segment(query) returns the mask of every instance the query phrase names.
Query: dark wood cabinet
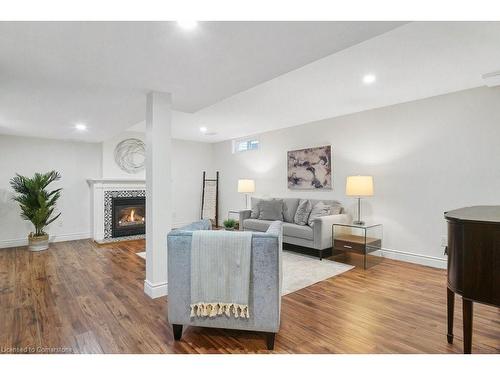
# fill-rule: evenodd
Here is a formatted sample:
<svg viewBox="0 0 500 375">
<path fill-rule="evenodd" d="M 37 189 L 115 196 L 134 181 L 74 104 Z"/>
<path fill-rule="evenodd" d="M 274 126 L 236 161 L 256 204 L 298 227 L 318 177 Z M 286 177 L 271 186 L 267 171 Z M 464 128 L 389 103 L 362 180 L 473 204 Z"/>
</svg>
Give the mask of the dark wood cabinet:
<svg viewBox="0 0 500 375">
<path fill-rule="evenodd" d="M 447 296 L 448 306 L 448 342 L 453 343 L 453 322 L 455 293 L 462 295 L 463 302 L 464 353 L 471 353 L 472 336 L 473 302 L 477 302 L 500 307 L 500 206 L 474 206 L 446 212 L 445 217 L 448 223 L 448 244 L 447 248 L 448 256 L 448 292 Z"/>
</svg>

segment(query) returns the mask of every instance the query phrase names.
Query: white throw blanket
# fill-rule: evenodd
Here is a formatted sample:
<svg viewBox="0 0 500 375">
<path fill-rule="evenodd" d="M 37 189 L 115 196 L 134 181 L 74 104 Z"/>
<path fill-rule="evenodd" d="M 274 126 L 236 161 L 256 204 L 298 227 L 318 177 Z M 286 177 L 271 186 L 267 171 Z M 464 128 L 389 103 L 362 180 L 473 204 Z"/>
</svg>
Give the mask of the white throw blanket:
<svg viewBox="0 0 500 375">
<path fill-rule="evenodd" d="M 249 309 L 248 305 L 249 295 L 252 232 L 204 231 L 194 231 L 192 236 L 191 255 L 191 317 L 213 317 L 225 314 L 237 318 L 249 318 Z"/>
</svg>

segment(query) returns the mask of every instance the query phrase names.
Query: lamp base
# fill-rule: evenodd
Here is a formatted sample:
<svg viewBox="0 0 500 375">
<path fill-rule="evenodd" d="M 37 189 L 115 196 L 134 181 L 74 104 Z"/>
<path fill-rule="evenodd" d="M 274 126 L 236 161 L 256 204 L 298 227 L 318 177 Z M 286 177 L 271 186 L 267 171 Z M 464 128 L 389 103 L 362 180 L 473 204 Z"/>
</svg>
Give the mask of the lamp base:
<svg viewBox="0 0 500 375">
<path fill-rule="evenodd" d="M 365 223 L 364 221 L 356 220 L 352 222 L 354 223 L 352 224 L 357 225 L 364 225 Z"/>
</svg>

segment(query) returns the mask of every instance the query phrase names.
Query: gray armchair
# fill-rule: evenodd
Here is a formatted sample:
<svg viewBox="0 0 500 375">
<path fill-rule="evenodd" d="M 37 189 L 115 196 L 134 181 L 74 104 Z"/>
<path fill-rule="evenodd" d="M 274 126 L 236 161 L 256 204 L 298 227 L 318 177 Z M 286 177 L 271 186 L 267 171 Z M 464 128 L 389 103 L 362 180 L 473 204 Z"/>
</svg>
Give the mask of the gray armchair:
<svg viewBox="0 0 500 375">
<path fill-rule="evenodd" d="M 281 259 L 281 242 L 282 223 L 278 221 L 271 224 L 266 233 L 253 233 L 252 238 L 252 248 L 251 271 L 249 304 L 250 310 L 250 319 L 237 319 L 224 316 L 206 318 L 190 317 L 191 243 L 193 230 L 205 230 L 210 229 L 210 222 L 202 221 L 180 229 L 171 231 L 167 236 L 168 258 L 168 322 L 173 325 L 174 339 L 181 340 L 183 325 L 256 331 L 266 332 L 268 350 L 273 350 L 275 335 L 279 331 L 280 321 L 282 272 Z"/>
</svg>

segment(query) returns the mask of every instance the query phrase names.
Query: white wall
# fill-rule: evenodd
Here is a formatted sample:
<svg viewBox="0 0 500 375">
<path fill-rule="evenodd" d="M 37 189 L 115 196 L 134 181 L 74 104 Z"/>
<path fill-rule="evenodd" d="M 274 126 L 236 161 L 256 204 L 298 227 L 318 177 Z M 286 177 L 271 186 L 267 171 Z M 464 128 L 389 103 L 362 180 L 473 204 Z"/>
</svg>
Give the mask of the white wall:
<svg viewBox="0 0 500 375">
<path fill-rule="evenodd" d="M 63 187 L 62 195 L 58 204 L 58 210 L 63 213 L 60 218 L 49 226 L 48 233 L 57 240 L 66 240 L 88 238 L 90 234 L 90 193 L 86 178 L 101 176 L 101 149 L 100 144 L 54 140 L 35 138 L 0 135 L 0 248 L 25 244 L 28 233 L 33 230 L 31 223 L 21 219 L 19 215 L 20 210 L 16 202 L 11 201 L 12 191 L 8 181 L 17 173 L 30 176 L 37 172 L 47 172 L 53 169 L 61 173 L 62 179 L 50 188 Z"/>
<path fill-rule="evenodd" d="M 486 204 L 500 204 L 500 88 L 479 88 L 413 102 L 377 109 L 266 133 L 260 135 L 261 149 L 232 155 L 230 141 L 216 144 L 214 148 L 215 166 L 221 173 L 221 217 L 227 215 L 227 209 L 245 206 L 243 197 L 236 192 L 237 178 L 254 178 L 256 182 L 256 196 L 309 197 L 341 200 L 350 213 L 355 213 L 355 200 L 345 196 L 345 180 L 348 175 L 363 174 L 374 175 L 375 196 L 364 201 L 362 208 L 363 218 L 384 223 L 384 246 L 386 256 L 437 266 L 445 266 L 441 241 L 446 232 L 443 211 L 469 205 Z M 333 149 L 333 191 L 317 192 L 300 192 L 287 190 L 286 152 L 291 149 L 330 144 Z"/>
<path fill-rule="evenodd" d="M 190 141 L 186 141 L 174 139 L 172 142 L 172 159 L 173 195 L 174 214 L 173 221 L 174 225 L 177 226 L 190 223 L 195 220 L 199 220 L 201 208 L 202 180 L 202 175 L 203 171 L 207 171 L 207 176 L 214 176 L 213 144 Z"/>
<path fill-rule="evenodd" d="M 0 248 L 25 245 L 28 233 L 32 230 L 31 224 L 20 218 L 18 204 L 11 200 L 13 193 L 8 181 L 16 174 L 32 175 L 36 172 L 43 172 L 55 169 L 62 174 L 61 182 L 54 183 L 53 188 L 63 187 L 62 196 L 58 204 L 58 210 L 63 213 L 58 220 L 49 226 L 48 232 L 53 240 L 60 241 L 85 238 L 90 238 L 90 190 L 86 179 L 103 177 L 110 178 L 142 178 L 138 175 L 120 174 L 112 165 L 114 153 L 106 149 L 106 143 L 89 143 L 0 135 Z M 173 140 L 173 188 L 174 216 L 173 221 L 176 226 L 186 224 L 198 219 L 200 214 L 202 171 L 213 174 L 213 144 L 177 140 Z M 117 137 L 111 143 L 131 135 L 125 134 Z M 144 137 L 142 133 L 131 134 L 137 138 Z M 103 173 L 103 164 L 107 165 L 106 174 Z"/>
<path fill-rule="evenodd" d="M 122 170 L 116 163 L 114 157 L 114 151 L 118 143 L 126 139 L 132 138 L 136 138 L 144 142 L 145 142 L 145 132 L 125 131 L 114 137 L 103 142 L 102 143 L 102 168 L 103 172 L 102 174 L 104 178 L 122 178 L 145 179 L 145 170 L 137 173 L 130 174 Z"/>
</svg>

